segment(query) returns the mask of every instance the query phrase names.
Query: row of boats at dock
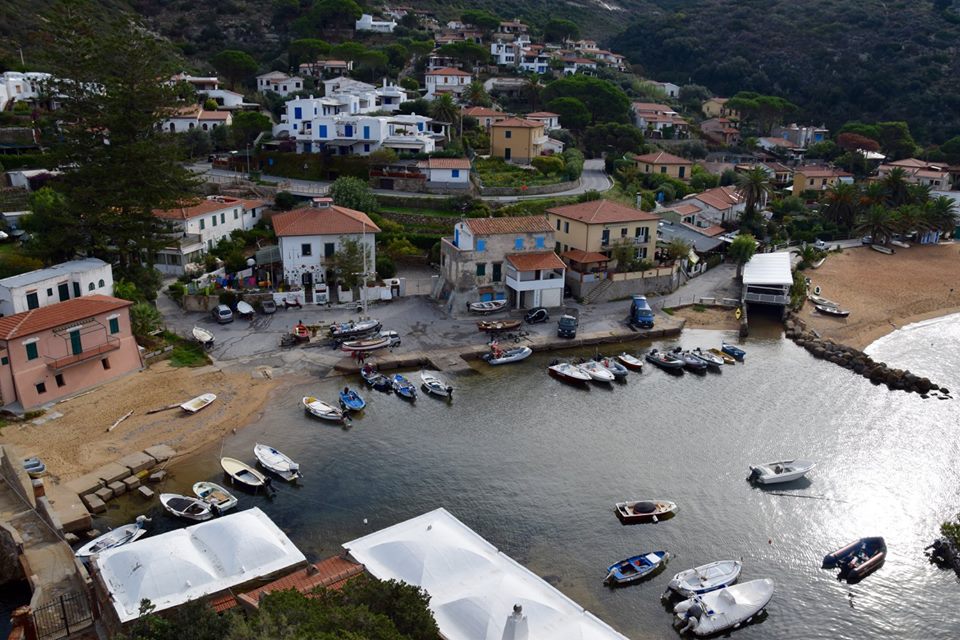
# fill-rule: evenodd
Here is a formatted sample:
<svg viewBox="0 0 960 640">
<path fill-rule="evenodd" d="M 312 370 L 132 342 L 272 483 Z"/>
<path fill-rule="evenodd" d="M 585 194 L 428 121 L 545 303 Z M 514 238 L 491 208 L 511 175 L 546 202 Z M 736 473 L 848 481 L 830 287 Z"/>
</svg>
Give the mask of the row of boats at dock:
<svg viewBox="0 0 960 640">
<path fill-rule="evenodd" d="M 685 370 L 701 374 L 709 369 L 721 370 L 725 364 L 733 364 L 744 359 L 745 351 L 733 345 L 723 344 L 721 349 L 710 349 L 705 351 L 698 348 L 686 351 L 678 347 L 672 351 L 664 352 L 654 349 L 647 353 L 643 358 L 624 352 L 614 357 L 599 355 L 591 360 L 581 360 L 573 362 L 552 361 L 547 368 L 550 374 L 565 381 L 579 383 L 592 381 L 606 383 L 625 379 L 631 371 L 642 372 L 644 360 L 667 372 L 681 374 Z"/>
</svg>

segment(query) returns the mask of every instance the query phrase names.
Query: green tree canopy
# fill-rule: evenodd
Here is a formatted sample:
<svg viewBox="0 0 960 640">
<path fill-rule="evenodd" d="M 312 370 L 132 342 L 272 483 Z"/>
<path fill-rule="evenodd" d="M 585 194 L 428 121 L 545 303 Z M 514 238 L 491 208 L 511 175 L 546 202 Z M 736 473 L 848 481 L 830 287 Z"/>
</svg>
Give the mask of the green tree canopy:
<svg viewBox="0 0 960 640">
<path fill-rule="evenodd" d="M 224 76 L 233 87 L 246 83 L 257 71 L 258 65 L 254 58 L 245 52 L 237 50 L 225 50 L 212 57 L 211 63 L 220 75 Z"/>
<path fill-rule="evenodd" d="M 330 189 L 330 194 L 336 204 L 347 208 L 367 213 L 377 210 L 377 201 L 366 181 L 353 177 L 340 177 L 333 182 Z"/>
<path fill-rule="evenodd" d="M 490 53 L 488 48 L 473 42 L 463 41 L 448 43 L 437 50 L 438 55 L 451 57 L 460 61 L 468 65 L 472 66 L 489 59 Z"/>
<path fill-rule="evenodd" d="M 301 63 L 311 63 L 316 61 L 318 57 L 329 53 L 331 49 L 331 45 L 327 42 L 323 40 L 314 38 L 305 38 L 291 41 L 288 47 L 288 56 L 289 66 L 294 69 L 297 69 Z"/>
<path fill-rule="evenodd" d="M 367 47 L 360 43 L 351 41 L 347 41 L 332 47 L 331 54 L 338 59 L 355 62 L 359 62 L 368 51 Z"/>
<path fill-rule="evenodd" d="M 465 24 L 471 25 L 485 31 L 493 31 L 497 29 L 501 21 L 497 16 L 493 15 L 486 11 L 480 10 L 466 10 L 461 15 L 461 21 Z"/>
<path fill-rule="evenodd" d="M 577 40 L 580 36 L 580 29 L 578 25 L 570 20 L 560 19 L 552 19 L 546 23 L 544 29 L 543 38 L 545 42 L 554 43 L 559 43 L 565 40 Z"/>
<path fill-rule="evenodd" d="M 242 111 L 233 116 L 231 128 L 231 131 L 235 145 L 239 148 L 252 144 L 260 133 L 271 130 L 272 124 L 270 119 L 267 115 L 253 111 Z"/>
<path fill-rule="evenodd" d="M 547 109 L 558 114 L 560 123 L 562 127 L 575 131 L 582 131 L 588 126 L 592 119 L 592 115 L 584 103 L 579 99 L 572 97 L 560 97 L 549 101 L 546 105 Z"/>
<path fill-rule="evenodd" d="M 571 97 L 579 99 L 593 115 L 594 123 L 609 122 L 631 123 L 631 103 L 625 92 L 613 83 L 593 77 L 582 75 L 575 75 L 550 82 L 542 91 L 541 99 L 546 103 L 560 97 Z"/>
<path fill-rule="evenodd" d="M 633 125 L 608 122 L 589 126 L 583 134 L 583 145 L 588 156 L 599 157 L 606 152 L 609 156 L 620 157 L 629 152 L 635 152 L 642 149 L 644 141 L 643 133 Z"/>
<path fill-rule="evenodd" d="M 361 17 L 363 12 L 359 4 L 353 0 L 318 0 L 307 13 L 303 15 L 294 22 L 294 30 L 304 37 L 308 38 L 326 29 L 353 28 L 357 19 Z"/>
<path fill-rule="evenodd" d="M 341 237 L 339 248 L 333 256 L 331 260 L 332 267 L 340 284 L 344 288 L 353 290 L 365 282 L 364 274 L 371 272 L 375 269 L 372 256 L 366 246 L 361 241 L 348 237 Z"/>
<path fill-rule="evenodd" d="M 743 266 L 752 258 L 756 251 L 757 245 L 756 239 L 752 235 L 746 234 L 741 234 L 736 237 L 730 245 L 727 255 L 737 263 L 737 278 L 742 277 Z"/>
<path fill-rule="evenodd" d="M 782 122 L 784 116 L 795 112 L 799 109 L 795 104 L 779 96 L 764 95 L 748 91 L 741 91 L 736 94 L 727 102 L 726 107 L 740 111 L 741 120 L 754 123 L 761 135 L 769 135 L 773 127 Z"/>
</svg>

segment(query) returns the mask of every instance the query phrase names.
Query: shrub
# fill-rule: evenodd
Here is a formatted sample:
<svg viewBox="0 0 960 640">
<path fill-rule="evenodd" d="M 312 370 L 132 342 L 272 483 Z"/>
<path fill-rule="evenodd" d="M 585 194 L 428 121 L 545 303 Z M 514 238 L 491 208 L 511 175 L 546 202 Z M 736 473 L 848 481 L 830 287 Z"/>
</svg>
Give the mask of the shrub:
<svg viewBox="0 0 960 640">
<path fill-rule="evenodd" d="M 376 271 L 379 278 L 384 279 L 393 278 L 396 274 L 397 271 L 395 262 L 391 257 L 382 255 L 377 257 L 376 262 Z"/>
<path fill-rule="evenodd" d="M 531 160 L 531 164 L 544 175 L 559 174 L 564 170 L 564 163 L 562 158 L 555 156 L 539 156 Z"/>
<path fill-rule="evenodd" d="M 274 201 L 274 207 L 281 211 L 288 211 L 294 208 L 299 203 L 299 198 L 291 193 L 285 191 L 281 191 L 276 194 Z"/>
<path fill-rule="evenodd" d="M 137 340 L 149 339 L 151 334 L 160 329 L 162 322 L 162 317 L 159 311 L 151 304 L 144 302 L 139 302 L 130 307 L 130 313 L 131 329 L 133 334 Z"/>
<path fill-rule="evenodd" d="M 562 156 L 565 166 L 565 178 L 568 180 L 576 180 L 582 175 L 584 160 L 584 156 L 579 150 L 571 148 L 563 152 Z"/>
</svg>

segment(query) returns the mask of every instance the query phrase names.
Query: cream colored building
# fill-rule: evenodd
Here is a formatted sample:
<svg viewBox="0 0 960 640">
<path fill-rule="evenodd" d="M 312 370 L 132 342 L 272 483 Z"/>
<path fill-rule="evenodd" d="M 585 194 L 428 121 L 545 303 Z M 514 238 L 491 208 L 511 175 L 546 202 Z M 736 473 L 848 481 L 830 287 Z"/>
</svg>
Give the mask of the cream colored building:
<svg viewBox="0 0 960 640">
<path fill-rule="evenodd" d="M 491 156 L 503 158 L 507 161 L 522 164 L 529 164 L 532 159 L 542 155 L 544 146 L 548 140 L 545 131 L 545 123 L 517 118 L 509 118 L 490 125 L 490 134 Z"/>
<path fill-rule="evenodd" d="M 604 199 L 546 209 L 547 220 L 553 230 L 556 253 L 562 253 L 575 249 L 591 253 L 601 253 L 609 257 L 614 246 L 625 243 L 637 247 L 637 258 L 653 260 L 656 246 L 657 228 L 660 216 Z"/>
<path fill-rule="evenodd" d="M 652 153 L 634 157 L 638 168 L 644 173 L 653 173 L 662 174 L 685 181 L 689 181 L 691 176 L 693 164 L 690 160 L 662 151 Z"/>
</svg>

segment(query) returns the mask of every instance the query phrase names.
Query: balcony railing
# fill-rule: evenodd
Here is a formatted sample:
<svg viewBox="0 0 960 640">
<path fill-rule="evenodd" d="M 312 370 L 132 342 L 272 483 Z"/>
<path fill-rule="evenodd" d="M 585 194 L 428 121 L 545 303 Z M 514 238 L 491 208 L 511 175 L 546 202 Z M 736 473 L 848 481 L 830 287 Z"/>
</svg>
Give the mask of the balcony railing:
<svg viewBox="0 0 960 640">
<path fill-rule="evenodd" d="M 116 337 L 108 336 L 107 342 L 91 348 L 85 349 L 78 354 L 73 354 L 57 358 L 53 358 L 49 356 L 44 356 L 47 360 L 48 369 L 61 370 L 69 367 L 98 357 L 102 355 L 119 349 L 121 343 Z"/>
</svg>

